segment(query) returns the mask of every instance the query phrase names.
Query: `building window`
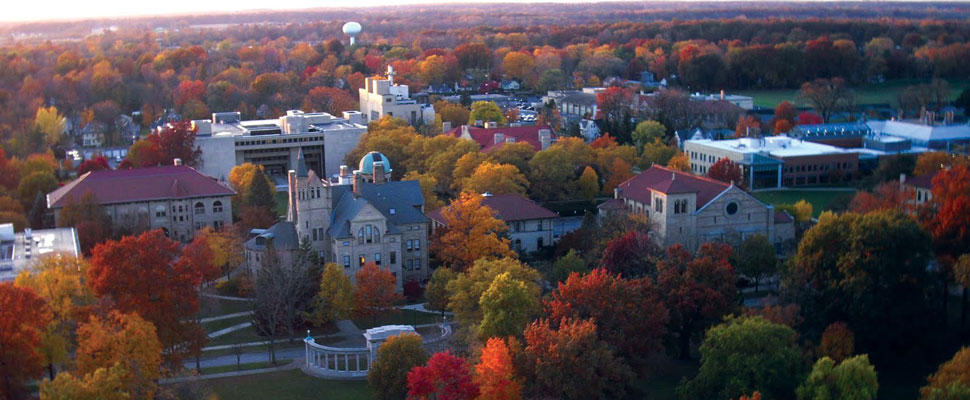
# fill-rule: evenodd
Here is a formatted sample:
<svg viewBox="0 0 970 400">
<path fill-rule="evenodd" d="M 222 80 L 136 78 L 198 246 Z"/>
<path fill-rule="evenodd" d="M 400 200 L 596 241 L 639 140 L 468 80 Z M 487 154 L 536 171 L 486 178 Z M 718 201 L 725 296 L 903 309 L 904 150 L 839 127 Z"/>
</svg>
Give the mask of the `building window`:
<svg viewBox="0 0 970 400">
<path fill-rule="evenodd" d="M 738 203 L 734 202 L 730 202 L 726 207 L 726 211 L 728 215 L 734 215 L 738 212 L 739 208 L 739 207 Z"/>
<path fill-rule="evenodd" d="M 409 271 L 413 269 L 413 259 L 408 259 L 406 269 Z"/>
<path fill-rule="evenodd" d="M 397 264 L 396 263 L 396 253 L 395 251 L 391 251 L 389 260 L 391 265 Z"/>
<path fill-rule="evenodd" d="M 419 258 L 414 260 L 414 270 L 420 270 L 421 268 L 421 259 Z"/>
<path fill-rule="evenodd" d="M 377 265 L 381 265 L 381 253 L 375 253 L 374 258 L 376 266 Z"/>
<path fill-rule="evenodd" d="M 357 236 L 357 240 L 358 244 L 363 244 L 364 242 L 364 229 L 365 228 L 361 227 L 358 232 Z"/>
<path fill-rule="evenodd" d="M 198 230 L 202 229 L 205 225 L 204 223 L 200 222 L 195 222 L 195 229 Z"/>
<path fill-rule="evenodd" d="M 366 260 L 364 254 L 359 254 L 359 266 L 362 267 L 366 262 Z"/>
<path fill-rule="evenodd" d="M 223 212 L 223 203 L 222 205 L 221 201 L 215 201 L 213 204 L 213 213 L 219 213 Z"/>
<path fill-rule="evenodd" d="M 199 202 L 197 202 L 194 206 L 194 214 L 197 215 L 204 215 L 205 213 L 205 207 L 203 203 Z"/>
<path fill-rule="evenodd" d="M 155 213 L 157 218 L 163 218 L 167 216 L 166 208 L 162 206 L 158 206 Z"/>
<path fill-rule="evenodd" d="M 542 231 L 543 229 L 543 225 L 542 220 L 539 220 L 537 224 L 537 230 Z"/>
<path fill-rule="evenodd" d="M 215 220 L 217 221 L 213 221 L 213 225 L 216 230 L 219 230 L 223 228 L 224 224 L 224 222 L 220 220 Z"/>
<path fill-rule="evenodd" d="M 345 246 L 349 246 L 350 244 L 350 242 L 348 241 L 343 241 L 342 245 Z"/>
<path fill-rule="evenodd" d="M 414 242 L 414 250 L 416 251 L 420 251 L 420 239 L 415 239 Z"/>
<path fill-rule="evenodd" d="M 544 238 L 540 237 L 538 238 L 537 239 L 537 249 L 538 249 L 542 248 L 544 243 L 543 244 L 543 239 Z"/>
<path fill-rule="evenodd" d="M 661 197 L 656 197 L 655 200 L 655 212 L 662 212 L 663 206 L 663 201 Z"/>
<path fill-rule="evenodd" d="M 318 240 L 317 228 L 314 228 L 312 231 L 312 240 L 314 241 L 318 241 L 319 239 Z"/>
<path fill-rule="evenodd" d="M 413 250 L 413 241 L 411 240 L 407 240 L 406 243 L 406 250 L 409 252 Z"/>
<path fill-rule="evenodd" d="M 344 257 L 343 255 L 343 262 L 344 268 L 349 268 L 350 266 L 350 257 L 349 255 L 345 255 Z"/>
</svg>

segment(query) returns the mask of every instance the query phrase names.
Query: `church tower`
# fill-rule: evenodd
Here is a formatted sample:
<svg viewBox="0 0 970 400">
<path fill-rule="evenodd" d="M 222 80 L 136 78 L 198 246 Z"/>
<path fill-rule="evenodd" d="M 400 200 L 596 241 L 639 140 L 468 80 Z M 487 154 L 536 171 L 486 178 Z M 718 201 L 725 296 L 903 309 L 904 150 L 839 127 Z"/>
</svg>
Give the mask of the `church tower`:
<svg viewBox="0 0 970 400">
<path fill-rule="evenodd" d="M 301 242 L 305 241 L 326 260 L 330 259 L 326 255 L 330 247 L 327 236 L 332 210 L 332 189 L 330 184 L 317 176 L 315 172 L 307 167 L 302 150 L 301 149 L 297 161 L 297 169 L 288 171 L 288 207 L 287 220 L 293 223 L 300 238 Z"/>
</svg>

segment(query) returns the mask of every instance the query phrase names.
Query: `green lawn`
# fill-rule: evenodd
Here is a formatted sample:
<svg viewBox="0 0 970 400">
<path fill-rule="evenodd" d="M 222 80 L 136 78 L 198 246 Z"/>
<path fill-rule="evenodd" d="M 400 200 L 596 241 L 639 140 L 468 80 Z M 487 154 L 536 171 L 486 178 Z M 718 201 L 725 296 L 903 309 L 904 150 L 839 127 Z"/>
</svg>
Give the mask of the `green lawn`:
<svg viewBox="0 0 970 400">
<path fill-rule="evenodd" d="M 813 217 L 818 217 L 822 211 L 829 209 L 834 202 L 841 197 L 846 196 L 853 196 L 855 192 L 844 190 L 783 190 L 761 191 L 753 193 L 756 198 L 763 202 L 774 205 L 785 204 L 792 204 L 803 199 L 813 205 Z"/>
<path fill-rule="evenodd" d="M 440 314 L 435 314 L 427 313 L 411 310 L 399 310 L 395 313 L 390 313 L 379 316 L 375 319 L 371 318 L 354 319 L 353 321 L 358 328 L 363 329 L 367 329 L 379 326 L 388 325 L 418 325 L 436 323 L 440 322 Z"/>
<path fill-rule="evenodd" d="M 312 377 L 299 370 L 289 370 L 277 372 L 219 379 L 208 380 L 206 384 L 222 399 L 245 400 L 249 399 L 258 400 L 268 399 L 281 400 L 315 400 L 319 399 L 338 400 L 364 400 L 372 398 L 372 392 L 365 381 L 361 380 L 349 381 L 333 381 Z"/>
<path fill-rule="evenodd" d="M 898 106 L 898 96 L 908 85 L 914 85 L 928 82 L 917 80 L 896 80 L 878 84 L 867 84 L 853 87 L 856 104 L 889 104 L 894 107 Z M 797 89 L 773 89 L 771 90 L 757 90 L 739 91 L 733 94 L 752 96 L 756 106 L 773 108 L 783 101 L 789 101 L 797 104 Z M 951 92 L 950 100 L 956 99 L 962 90 L 970 87 L 970 81 L 950 81 Z"/>
<path fill-rule="evenodd" d="M 272 364 L 269 362 L 256 362 L 252 363 L 241 363 L 237 369 L 237 365 L 231 365 L 214 367 L 204 368 L 202 370 L 202 374 L 207 375 L 228 372 L 238 371 L 259 369 L 272 367 Z"/>
<path fill-rule="evenodd" d="M 252 309 L 251 302 L 227 300 L 204 297 L 202 297 L 200 303 L 200 314 L 203 318 L 207 317 L 230 314 L 246 311 L 251 311 Z"/>
<path fill-rule="evenodd" d="M 208 334 L 210 333 L 233 326 L 246 322 L 250 322 L 252 319 L 252 317 L 248 315 L 244 316 L 220 320 L 203 323 L 201 324 Z"/>
<path fill-rule="evenodd" d="M 276 192 L 275 197 L 277 205 L 277 211 L 278 215 L 286 215 L 288 210 L 288 192 Z"/>
</svg>

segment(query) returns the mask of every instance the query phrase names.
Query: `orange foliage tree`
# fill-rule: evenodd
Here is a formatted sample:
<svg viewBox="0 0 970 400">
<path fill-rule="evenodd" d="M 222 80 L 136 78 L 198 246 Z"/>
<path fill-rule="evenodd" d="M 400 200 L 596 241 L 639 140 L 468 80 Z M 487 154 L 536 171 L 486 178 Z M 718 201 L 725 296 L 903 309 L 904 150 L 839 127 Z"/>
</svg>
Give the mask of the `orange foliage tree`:
<svg viewBox="0 0 970 400">
<path fill-rule="evenodd" d="M 965 396 L 966 392 L 970 390 L 970 347 L 963 347 L 948 361 L 940 366 L 936 372 L 928 378 L 928 384 L 921 389 L 921 399 L 938 399 L 963 398 L 955 392 L 961 392 Z M 951 397 L 945 396 L 947 394 L 954 395 Z"/>
<path fill-rule="evenodd" d="M 343 111 L 353 110 L 357 108 L 357 101 L 347 91 L 331 87 L 320 86 L 310 89 L 304 99 L 302 105 L 303 111 L 319 111 L 326 112 L 335 116 L 340 116 Z"/>
<path fill-rule="evenodd" d="M 473 380 L 471 367 L 466 359 L 449 354 L 449 351 L 435 353 L 428 361 L 427 366 L 416 366 L 411 369 L 407 377 L 409 399 L 429 400 L 434 399 L 452 399 L 456 400 L 477 398 L 479 390 Z"/>
<path fill-rule="evenodd" d="M 726 157 L 717 161 L 711 166 L 706 175 L 709 178 L 715 179 L 727 183 L 733 183 L 738 186 L 743 186 L 743 178 L 740 166 Z"/>
<path fill-rule="evenodd" d="M 522 398 L 522 388 L 513 365 L 513 359 L 509 347 L 503 339 L 497 338 L 489 338 L 482 350 L 479 364 L 475 366 L 476 373 L 474 379 L 480 390 L 478 400 L 517 400 Z"/>
<path fill-rule="evenodd" d="M 112 311 L 105 317 L 92 316 L 90 320 L 78 328 L 78 348 L 76 357 L 79 374 L 93 374 L 99 369 L 109 369 L 118 364 L 124 365 L 125 373 L 122 378 L 123 385 L 133 399 L 151 398 L 157 388 L 156 380 L 160 377 L 160 369 L 162 358 L 162 349 L 154 326 L 135 313 L 124 313 Z"/>
<path fill-rule="evenodd" d="M 178 366 L 185 354 L 193 354 L 199 350 L 204 340 L 204 333 L 199 325 L 191 320 L 198 311 L 199 306 L 197 287 L 202 283 L 207 271 L 194 261 L 193 257 L 179 258 L 180 253 L 179 244 L 165 237 L 160 230 L 152 230 L 137 236 L 128 236 L 116 241 L 106 241 L 93 249 L 87 283 L 97 295 L 110 299 L 115 307 L 122 312 L 135 312 L 154 324 L 158 331 L 158 336 L 166 350 L 166 363 Z"/>
<path fill-rule="evenodd" d="M 356 287 L 354 293 L 355 302 L 353 312 L 354 316 L 359 318 L 374 317 L 388 311 L 392 310 L 395 305 L 403 300 L 403 296 L 396 292 L 396 277 L 389 271 L 379 267 L 374 262 L 367 262 L 355 275 L 355 281 Z"/>
<path fill-rule="evenodd" d="M 844 322 L 834 322 L 824 329 L 819 347 L 819 356 L 827 356 L 838 363 L 854 354 L 854 334 Z"/>
<path fill-rule="evenodd" d="M 508 229 L 505 224 L 494 216 L 494 211 L 482 204 L 482 197 L 477 194 L 465 192 L 451 204 L 440 211 L 445 223 L 444 227 L 437 229 L 432 239 L 431 249 L 443 263 L 447 267 L 457 271 L 463 271 L 477 260 L 483 258 L 514 257 L 515 253 L 509 248 L 509 239 L 499 236 Z"/>
<path fill-rule="evenodd" d="M 30 391 L 25 387 L 26 380 L 40 377 L 43 372 L 42 358 L 37 350 L 41 343 L 41 334 L 50 321 L 50 315 L 43 299 L 30 289 L 15 286 L 11 283 L 0 283 L 0 345 L 0 398 L 9 399 L 28 398 Z"/>
<path fill-rule="evenodd" d="M 910 211 L 911 205 L 906 202 L 915 199 L 915 193 L 910 189 L 905 189 L 901 188 L 898 181 L 890 181 L 881 184 L 875 187 L 872 192 L 861 191 L 857 192 L 850 203 L 849 207 L 850 211 L 862 214 L 874 211 L 889 210 Z"/>
</svg>

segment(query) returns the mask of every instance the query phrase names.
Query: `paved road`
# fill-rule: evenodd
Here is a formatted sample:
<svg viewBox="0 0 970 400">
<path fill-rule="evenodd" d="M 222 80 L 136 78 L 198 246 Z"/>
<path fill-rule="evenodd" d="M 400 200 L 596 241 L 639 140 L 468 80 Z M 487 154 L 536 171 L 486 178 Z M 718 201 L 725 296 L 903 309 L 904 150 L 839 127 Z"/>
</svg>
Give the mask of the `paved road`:
<svg viewBox="0 0 970 400">
<path fill-rule="evenodd" d="M 276 355 L 277 361 L 298 359 L 305 357 L 305 348 L 302 342 L 295 342 L 298 347 L 291 347 L 295 345 L 284 342 L 277 344 L 277 348 Z M 227 355 L 202 357 L 200 363 L 202 368 L 206 368 L 219 366 L 236 365 L 237 361 L 235 353 Z M 239 362 L 243 364 L 261 362 L 267 362 L 271 359 L 269 353 L 266 347 L 262 347 L 263 351 L 255 352 L 250 351 L 241 354 Z M 185 368 L 194 369 L 196 365 L 194 359 L 187 359 L 184 363 Z M 282 349 L 280 346 L 288 347 Z"/>
</svg>

